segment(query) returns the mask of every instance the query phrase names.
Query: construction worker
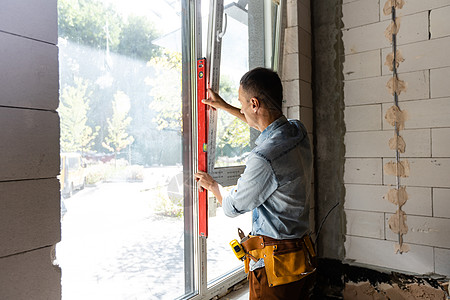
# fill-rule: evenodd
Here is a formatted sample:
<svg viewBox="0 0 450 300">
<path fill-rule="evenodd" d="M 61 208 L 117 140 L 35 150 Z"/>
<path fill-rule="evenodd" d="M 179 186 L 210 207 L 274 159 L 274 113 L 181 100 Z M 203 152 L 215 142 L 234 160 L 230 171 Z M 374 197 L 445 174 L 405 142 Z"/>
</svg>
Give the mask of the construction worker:
<svg viewBox="0 0 450 300">
<path fill-rule="evenodd" d="M 239 92 L 240 109 L 229 105 L 216 93 L 209 89 L 210 97 L 202 102 L 216 109 L 221 109 L 239 118 L 262 133 L 256 140 L 256 146 L 248 157 L 245 170 L 238 181 L 237 186 L 229 194 L 225 194 L 219 184 L 206 172 L 196 172 L 195 177 L 200 187 L 212 192 L 221 204 L 226 215 L 232 217 L 252 211 L 252 230 L 248 244 L 242 243 L 247 253 L 246 267 L 249 271 L 250 299 L 308 299 L 309 291 L 315 266 L 311 255 L 315 256 L 309 240 L 306 246 L 304 239 L 309 231 L 309 204 L 311 193 L 312 159 L 310 144 L 304 124 L 297 120 L 287 120 L 281 111 L 283 94 L 281 81 L 277 73 L 265 68 L 257 68 L 248 72 L 241 78 Z M 306 248 L 310 246 L 310 254 Z M 257 238 L 260 242 L 254 243 Z"/>
</svg>

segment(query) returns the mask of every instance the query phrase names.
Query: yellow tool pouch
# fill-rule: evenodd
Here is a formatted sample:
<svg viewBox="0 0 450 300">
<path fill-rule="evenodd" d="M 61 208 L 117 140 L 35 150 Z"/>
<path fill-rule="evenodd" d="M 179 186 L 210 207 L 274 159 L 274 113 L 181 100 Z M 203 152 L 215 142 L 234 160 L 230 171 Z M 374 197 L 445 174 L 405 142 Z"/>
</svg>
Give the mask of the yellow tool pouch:
<svg viewBox="0 0 450 300">
<path fill-rule="evenodd" d="M 302 239 L 278 240 L 264 236 L 251 236 L 246 240 L 241 243 L 247 254 L 245 262 L 245 270 L 248 274 L 250 258 L 256 261 L 263 257 L 267 276 L 270 287 L 290 283 L 299 280 L 312 273 L 316 270 L 315 256 L 316 256 L 312 242 L 309 235 L 305 235 Z"/>
</svg>

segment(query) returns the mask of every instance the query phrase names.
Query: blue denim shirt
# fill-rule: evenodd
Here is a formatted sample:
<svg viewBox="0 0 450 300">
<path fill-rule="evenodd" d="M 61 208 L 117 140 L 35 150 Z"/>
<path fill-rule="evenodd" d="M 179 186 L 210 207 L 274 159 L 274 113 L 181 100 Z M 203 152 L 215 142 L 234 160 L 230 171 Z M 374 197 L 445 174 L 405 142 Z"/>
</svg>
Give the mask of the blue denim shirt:
<svg viewBox="0 0 450 300">
<path fill-rule="evenodd" d="M 309 139 L 304 125 L 298 120 L 287 120 L 283 115 L 267 127 L 256 140 L 256 146 L 250 154 L 247 161 L 245 170 L 238 181 L 237 186 L 223 200 L 223 209 L 225 214 L 231 218 L 253 210 L 252 235 L 265 235 L 277 239 L 284 239 L 301 238 L 309 229 L 309 203 L 311 195 L 312 155 Z M 261 259 L 259 262 L 250 265 L 250 271 L 265 266 Z"/>
</svg>

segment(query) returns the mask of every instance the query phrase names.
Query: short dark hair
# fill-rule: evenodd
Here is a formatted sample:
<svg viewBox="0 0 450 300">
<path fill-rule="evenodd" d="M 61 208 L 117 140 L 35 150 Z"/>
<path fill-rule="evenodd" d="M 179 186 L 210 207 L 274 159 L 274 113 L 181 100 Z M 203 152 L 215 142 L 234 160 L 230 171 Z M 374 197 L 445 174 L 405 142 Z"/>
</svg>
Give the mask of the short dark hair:
<svg viewBox="0 0 450 300">
<path fill-rule="evenodd" d="M 240 81 L 240 85 L 245 92 L 256 98 L 267 106 L 265 108 L 277 110 L 281 112 L 282 108 L 283 93 L 283 89 L 280 78 L 277 73 L 271 70 L 266 68 L 259 67 L 249 71 L 243 75 Z"/>
</svg>

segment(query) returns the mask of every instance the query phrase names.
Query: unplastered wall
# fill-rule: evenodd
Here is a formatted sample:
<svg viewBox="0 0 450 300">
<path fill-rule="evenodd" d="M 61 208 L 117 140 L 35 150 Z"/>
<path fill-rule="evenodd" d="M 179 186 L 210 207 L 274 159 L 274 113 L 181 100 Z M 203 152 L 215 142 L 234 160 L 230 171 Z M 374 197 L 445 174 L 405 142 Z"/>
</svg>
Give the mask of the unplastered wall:
<svg viewBox="0 0 450 300">
<path fill-rule="evenodd" d="M 450 276 L 450 57 L 448 53 L 450 48 L 450 0 L 425 1 L 421 0 L 405 0 L 404 6 L 396 11 L 400 25 L 397 37 L 397 48 L 405 60 L 398 65 L 398 78 L 407 83 L 407 90 L 400 92 L 398 106 L 403 111 L 407 111 L 408 119 L 400 133 L 406 143 L 406 151 L 400 154 L 400 159 L 409 161 L 410 176 L 399 180 L 405 186 L 409 198 L 402 209 L 406 214 L 407 233 L 403 237 L 403 242 L 409 246 L 409 251 L 402 254 L 395 254 L 394 246 L 399 243 L 398 235 L 390 229 L 388 221 L 398 208 L 383 196 L 396 185 L 396 177 L 386 174 L 384 165 L 390 161 L 395 161 L 395 152 L 389 148 L 388 142 L 394 135 L 394 129 L 385 119 L 386 112 L 394 103 L 394 98 L 385 85 L 394 74 L 385 64 L 387 55 L 392 51 L 391 43 L 385 38 L 385 31 L 391 22 L 391 15 L 384 15 L 383 10 L 386 0 L 344 0 L 342 7 L 344 58 L 343 66 L 345 111 L 344 116 L 346 131 L 344 140 L 345 148 L 345 169 L 344 173 L 346 233 L 345 242 L 345 259 L 359 263 L 416 273 L 435 273 Z"/>
<path fill-rule="evenodd" d="M 53 265 L 53 247 L 60 239 L 60 222 L 59 183 L 56 177 L 59 172 L 59 120 L 56 110 L 58 103 L 58 62 L 57 35 L 57 0 L 52 0 L 2 0 L 0 11 L 0 193 L 0 299 L 61 299 L 61 273 L 59 268 Z"/>
<path fill-rule="evenodd" d="M 288 0 L 283 3 L 287 6 L 284 15 L 284 29 L 282 50 L 283 48 L 282 71 L 281 77 L 284 93 L 283 113 L 287 118 L 301 120 L 307 129 L 311 145 L 313 147 L 313 122 L 312 77 L 311 28 L 311 13 L 310 0 Z M 315 225 L 314 218 L 314 188 L 313 184 L 311 188 L 310 217 L 310 228 L 313 232 Z"/>
</svg>

